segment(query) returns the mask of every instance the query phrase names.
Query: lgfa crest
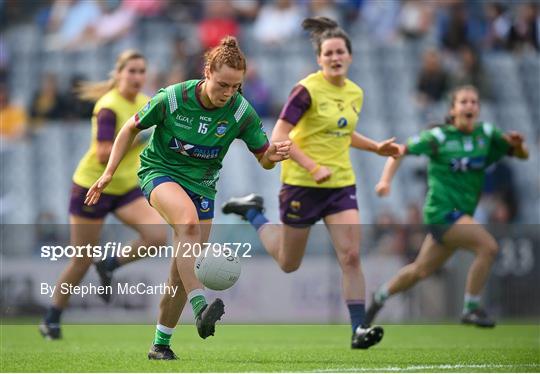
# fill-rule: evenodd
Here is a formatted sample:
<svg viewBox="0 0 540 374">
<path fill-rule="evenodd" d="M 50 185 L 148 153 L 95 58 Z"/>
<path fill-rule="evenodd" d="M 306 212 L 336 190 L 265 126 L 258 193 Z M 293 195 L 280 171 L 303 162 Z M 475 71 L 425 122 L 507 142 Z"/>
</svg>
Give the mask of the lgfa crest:
<svg viewBox="0 0 540 374">
<path fill-rule="evenodd" d="M 228 122 L 224 120 L 217 122 L 217 126 L 215 135 L 220 138 L 224 136 L 226 132 L 227 128 Z"/>
<path fill-rule="evenodd" d="M 208 212 L 209 210 L 209 206 L 210 204 L 208 200 L 204 198 L 202 198 L 200 204 L 201 212 Z"/>
</svg>

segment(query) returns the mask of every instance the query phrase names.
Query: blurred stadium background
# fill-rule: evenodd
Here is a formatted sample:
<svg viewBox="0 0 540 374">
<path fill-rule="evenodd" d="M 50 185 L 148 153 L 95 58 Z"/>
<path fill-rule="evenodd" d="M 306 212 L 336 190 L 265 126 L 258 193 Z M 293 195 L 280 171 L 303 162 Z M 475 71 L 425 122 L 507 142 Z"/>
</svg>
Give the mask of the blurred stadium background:
<svg viewBox="0 0 540 374">
<path fill-rule="evenodd" d="M 67 208 L 73 170 L 89 144 L 91 104 L 79 101 L 71 91 L 80 80 L 105 80 L 118 53 L 129 46 L 139 48 L 148 58 L 147 95 L 174 82 L 201 77 L 201 54 L 227 34 L 236 35 L 248 58 L 249 69 L 243 92 L 263 118 L 268 134 L 293 84 L 317 68 L 311 44 L 299 25 L 305 16 L 324 15 L 338 20 L 352 38 L 354 60 L 349 77 L 364 89 L 365 101 L 357 131 L 378 140 L 397 135 L 399 142 L 444 118 L 448 104 L 447 96 L 452 87 L 466 83 L 476 84 L 482 95 L 481 118 L 505 129 L 524 133 L 532 155 L 526 163 L 507 159 L 490 170 L 476 217 L 480 222 L 493 225 L 502 249 L 486 294 L 487 307 L 504 319 L 540 316 L 540 245 L 538 226 L 540 219 L 540 8 L 538 1 L 384 0 L 169 1 L 153 0 L 1 0 L 0 5 L 0 152 L 1 156 L 0 213 L 2 224 L 1 316 L 39 315 L 48 299 L 39 294 L 39 281 L 54 282 L 65 262 L 45 263 L 39 257 L 39 244 L 66 241 Z M 240 283 L 226 294 L 236 307 L 227 316 L 230 322 L 344 322 L 347 316 L 340 296 L 338 267 L 323 228 L 318 226 L 309 247 L 305 265 L 297 274 L 283 276 L 256 245 L 254 258 L 245 263 Z M 391 276 L 400 266 L 415 258 L 421 233 L 421 207 L 425 192 L 425 159 L 408 158 L 396 178 L 390 199 L 377 199 L 373 190 L 386 160 L 370 154 L 352 151 L 361 217 L 365 235 L 362 247 L 364 267 L 370 291 Z M 455 320 L 461 308 L 464 278 L 470 255 L 462 252 L 435 276 L 404 296 L 395 299 L 381 318 L 390 322 Z M 263 172 L 240 142 L 231 147 L 222 171 L 216 207 L 229 197 L 255 191 L 266 198 L 270 217 L 278 222 L 279 171 Z M 154 322 L 156 299 L 118 300 L 106 308 L 95 296 L 85 300 L 74 297 L 71 320 L 124 321 L 131 314 L 133 321 Z M 147 260 L 121 270 L 118 276 L 133 283 L 142 280 L 163 281 L 148 261 L 167 269 L 165 261 Z M 234 232 L 244 239 L 249 229 L 217 211 L 215 223 L 224 224 L 219 231 Z M 118 241 L 130 234 L 114 230 L 103 238 Z"/>
</svg>

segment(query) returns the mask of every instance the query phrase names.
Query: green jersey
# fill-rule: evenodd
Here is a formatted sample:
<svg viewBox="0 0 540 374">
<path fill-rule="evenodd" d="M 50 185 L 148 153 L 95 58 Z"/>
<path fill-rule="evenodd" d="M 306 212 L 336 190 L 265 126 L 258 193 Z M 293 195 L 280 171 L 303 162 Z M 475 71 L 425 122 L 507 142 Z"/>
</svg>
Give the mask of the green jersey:
<svg viewBox="0 0 540 374">
<path fill-rule="evenodd" d="M 262 123 L 256 112 L 242 95 L 236 92 L 222 108 L 205 109 L 200 101 L 199 94 L 201 80 L 190 80 L 161 89 L 136 115 L 137 128 L 142 129 L 156 126 L 148 145 L 141 154 L 141 167 L 138 172 L 142 189 L 154 178 L 167 175 L 184 187 L 207 198 L 214 199 L 222 161 L 234 139 L 242 139 L 253 153 L 262 153 L 268 148 L 268 139 L 262 128 Z"/>
<path fill-rule="evenodd" d="M 510 146 L 504 139 L 501 131 L 488 123 L 477 123 L 471 133 L 462 132 L 452 125 L 445 125 L 421 132 L 419 136 L 411 137 L 407 143 L 407 153 L 417 155 L 427 155 L 430 159 L 428 170 L 428 191 L 424 207 L 424 223 L 429 224 L 443 224 L 452 222 L 452 218 L 457 212 L 473 216 L 483 187 L 485 170 L 489 165 L 500 159 L 509 152 Z"/>
</svg>

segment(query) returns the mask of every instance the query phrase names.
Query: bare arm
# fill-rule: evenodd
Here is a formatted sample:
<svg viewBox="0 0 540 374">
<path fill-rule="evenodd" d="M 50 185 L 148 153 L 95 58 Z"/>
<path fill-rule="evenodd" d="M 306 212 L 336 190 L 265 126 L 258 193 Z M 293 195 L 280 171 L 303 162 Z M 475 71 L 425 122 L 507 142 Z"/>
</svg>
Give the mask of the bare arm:
<svg viewBox="0 0 540 374">
<path fill-rule="evenodd" d="M 380 179 L 375 188 L 377 194 L 382 197 L 389 195 L 391 188 L 391 183 L 397 170 L 400 166 L 402 157 L 398 158 L 389 157 L 386 162 Z M 400 153 L 404 154 L 405 150 L 405 146 L 400 146 Z"/>
<path fill-rule="evenodd" d="M 372 152 L 382 156 L 389 156 L 396 157 L 400 156 L 400 149 L 398 144 L 394 143 L 396 138 L 394 137 L 381 142 L 377 142 L 373 140 L 362 135 L 355 131 L 352 133 L 351 140 L 351 147 Z"/>
<path fill-rule="evenodd" d="M 287 140 L 279 142 L 272 142 L 265 152 L 260 153 L 255 155 L 258 159 L 259 163 L 263 168 L 268 170 L 273 168 L 277 162 L 279 162 L 288 159 L 289 157 L 291 145 L 291 141 Z"/>
<path fill-rule="evenodd" d="M 512 156 L 521 159 L 528 159 L 529 155 L 529 150 L 525 143 L 525 139 L 524 139 L 523 135 L 517 132 L 511 131 L 511 132 L 504 134 L 504 138 L 513 149 Z"/>
<path fill-rule="evenodd" d="M 131 117 L 121 129 L 116 138 L 112 146 L 112 148 L 105 171 L 89 190 L 84 203 L 88 205 L 93 205 L 97 203 L 103 190 L 110 182 L 118 166 L 132 145 L 134 139 L 140 130 L 136 127 L 136 123 L 134 117 Z"/>
<path fill-rule="evenodd" d="M 322 165 L 317 164 L 315 161 L 308 156 L 297 146 L 293 143 L 291 143 L 290 150 L 290 158 L 300 165 L 310 173 L 315 181 L 319 184 L 325 182 L 331 177 L 331 173 L 330 169 Z M 289 140 L 289 133 L 294 127 L 292 124 L 285 120 L 279 118 L 274 128 L 272 135 L 272 141 L 278 141 Z"/>
<path fill-rule="evenodd" d="M 103 164 L 107 164 L 112 150 L 113 145 L 113 141 L 99 141 L 97 142 L 96 151 L 96 155 L 99 162 L 99 163 Z"/>
</svg>

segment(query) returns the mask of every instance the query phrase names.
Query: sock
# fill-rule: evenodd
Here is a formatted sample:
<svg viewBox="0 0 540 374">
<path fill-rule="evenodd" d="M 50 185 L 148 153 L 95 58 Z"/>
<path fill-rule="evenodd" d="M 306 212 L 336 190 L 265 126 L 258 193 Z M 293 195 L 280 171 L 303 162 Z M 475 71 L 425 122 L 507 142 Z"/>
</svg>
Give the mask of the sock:
<svg viewBox="0 0 540 374">
<path fill-rule="evenodd" d="M 348 300 L 346 301 L 350 316 L 351 324 L 353 333 L 356 331 L 357 327 L 362 326 L 365 318 L 365 301 L 357 299 L 355 300 Z"/>
<path fill-rule="evenodd" d="M 379 304 L 384 304 L 387 299 L 388 299 L 390 295 L 389 294 L 388 285 L 385 283 L 375 292 L 374 297 L 375 301 Z"/>
<path fill-rule="evenodd" d="M 478 309 L 480 305 L 480 299 L 481 299 L 480 295 L 474 295 L 467 293 L 465 293 L 464 304 L 463 313 L 467 313 L 472 311 Z"/>
<path fill-rule="evenodd" d="M 191 291 L 188 295 L 188 299 L 192 307 L 194 315 L 197 318 L 201 312 L 201 311 L 207 303 L 204 295 L 204 291 L 201 289 L 196 289 Z"/>
<path fill-rule="evenodd" d="M 153 344 L 162 345 L 170 345 L 170 342 L 174 328 L 170 328 L 160 324 L 156 324 L 156 330 Z"/>
<path fill-rule="evenodd" d="M 44 322 L 48 325 L 59 325 L 60 323 L 60 318 L 63 310 L 61 309 L 51 305 L 47 310 L 44 320 Z"/>
<path fill-rule="evenodd" d="M 104 262 L 105 262 L 105 268 L 109 271 L 113 271 L 122 265 L 119 262 L 117 257 L 107 257 Z"/>
<path fill-rule="evenodd" d="M 257 231 L 265 224 L 269 222 L 269 220 L 264 216 L 262 212 L 257 209 L 253 208 L 252 208 L 247 211 L 246 216 L 247 219 Z"/>
</svg>

